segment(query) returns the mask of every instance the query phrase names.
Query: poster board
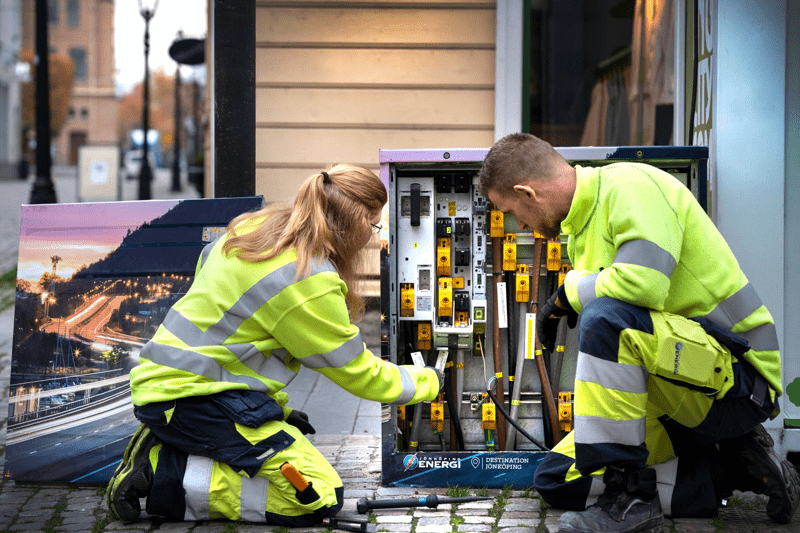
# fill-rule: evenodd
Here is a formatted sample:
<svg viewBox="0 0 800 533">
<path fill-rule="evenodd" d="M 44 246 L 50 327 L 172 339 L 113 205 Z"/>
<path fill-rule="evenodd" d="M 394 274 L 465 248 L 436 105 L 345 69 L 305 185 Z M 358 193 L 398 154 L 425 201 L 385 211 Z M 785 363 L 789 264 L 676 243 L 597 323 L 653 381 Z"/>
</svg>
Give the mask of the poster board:
<svg viewBox="0 0 800 533">
<path fill-rule="evenodd" d="M 79 148 L 78 163 L 77 197 L 79 202 L 96 202 L 121 200 L 121 184 L 119 179 L 120 161 L 119 149 L 115 146 L 84 145 Z"/>
<path fill-rule="evenodd" d="M 240 198 L 165 200 L 35 205 L 22 205 L 18 271 L 8 409 L 8 425 L 4 478 L 23 482 L 107 483 L 119 463 L 126 445 L 139 424 L 133 415 L 129 378 L 130 369 L 137 363 L 139 351 L 150 338 L 173 304 L 190 288 L 202 248 L 222 234 L 229 221 L 241 213 L 262 208 L 263 197 Z"/>
</svg>

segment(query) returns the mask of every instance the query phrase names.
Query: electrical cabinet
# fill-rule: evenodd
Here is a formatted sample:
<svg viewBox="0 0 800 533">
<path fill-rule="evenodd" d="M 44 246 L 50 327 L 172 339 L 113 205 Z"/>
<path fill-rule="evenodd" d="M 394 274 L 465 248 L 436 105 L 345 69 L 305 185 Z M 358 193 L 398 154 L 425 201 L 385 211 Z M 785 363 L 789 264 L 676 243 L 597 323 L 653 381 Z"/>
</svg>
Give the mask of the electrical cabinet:
<svg viewBox="0 0 800 533">
<path fill-rule="evenodd" d="M 395 363 L 437 366 L 446 373 L 446 393 L 433 401 L 410 406 L 382 406 L 383 483 L 387 485 L 442 487 L 453 486 L 529 488 L 546 448 L 572 429 L 572 396 L 578 332 L 561 325 L 555 353 L 542 353 L 535 335 L 535 311 L 558 286 L 569 269 L 565 242 L 518 229 L 515 219 L 495 210 L 477 190 L 478 172 L 488 149 L 456 149 L 448 150 L 380 151 L 381 177 L 389 191 L 389 233 L 382 260 L 382 355 Z M 599 166 L 617 161 L 641 161 L 663 168 L 692 189 L 703 207 L 707 207 L 706 147 L 623 147 L 615 148 L 557 148 L 571 164 Z"/>
</svg>

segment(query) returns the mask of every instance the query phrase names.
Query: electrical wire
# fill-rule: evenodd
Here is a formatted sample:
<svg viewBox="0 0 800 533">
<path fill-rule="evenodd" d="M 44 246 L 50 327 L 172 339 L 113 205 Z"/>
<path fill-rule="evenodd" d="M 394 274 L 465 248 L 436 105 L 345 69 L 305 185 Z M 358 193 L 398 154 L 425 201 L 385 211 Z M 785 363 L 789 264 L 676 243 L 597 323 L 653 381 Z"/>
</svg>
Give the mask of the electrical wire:
<svg viewBox="0 0 800 533">
<path fill-rule="evenodd" d="M 544 451 L 550 451 L 550 449 L 533 437 L 514 420 L 510 416 L 498 401 L 491 389 L 491 388 L 487 382 L 487 393 L 494 403 L 497 409 L 511 425 L 515 427 L 519 433 L 525 437 L 534 444 Z M 491 380 L 495 380 L 494 376 Z"/>
<path fill-rule="evenodd" d="M 483 361 L 483 368 L 487 393 L 494 403 L 497 409 L 506 420 L 522 435 L 545 452 L 551 450 L 532 436 L 517 423 L 508 413 L 500 403 L 492 391 L 491 382 L 497 383 L 497 378 L 493 376 L 493 377 L 487 380 L 486 367 L 486 360 L 484 351 L 480 336 L 478 338 L 481 356 Z"/>
</svg>

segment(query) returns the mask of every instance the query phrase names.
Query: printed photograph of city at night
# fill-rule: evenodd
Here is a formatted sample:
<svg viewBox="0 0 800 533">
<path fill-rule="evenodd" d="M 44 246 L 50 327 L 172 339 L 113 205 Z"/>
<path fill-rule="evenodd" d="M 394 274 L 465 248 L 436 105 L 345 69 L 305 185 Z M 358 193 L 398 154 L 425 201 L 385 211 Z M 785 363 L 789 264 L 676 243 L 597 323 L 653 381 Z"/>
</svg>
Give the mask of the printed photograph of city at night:
<svg viewBox="0 0 800 533">
<path fill-rule="evenodd" d="M 107 483 L 118 464 L 129 439 L 139 425 L 133 414 L 129 381 L 130 369 L 138 363 L 139 351 L 152 336 L 174 303 L 190 288 L 201 249 L 223 234 L 228 222 L 241 213 L 262 208 L 263 197 L 144 201 L 22 206 L 8 416 L 5 478 L 21 481 Z"/>
</svg>

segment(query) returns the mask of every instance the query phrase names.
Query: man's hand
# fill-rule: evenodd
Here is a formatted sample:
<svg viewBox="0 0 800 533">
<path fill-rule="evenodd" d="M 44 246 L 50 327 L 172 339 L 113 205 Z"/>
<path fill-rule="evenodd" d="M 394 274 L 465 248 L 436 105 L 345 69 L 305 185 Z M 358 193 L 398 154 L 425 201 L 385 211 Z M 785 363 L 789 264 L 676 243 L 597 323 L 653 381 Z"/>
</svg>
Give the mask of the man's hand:
<svg viewBox="0 0 800 533">
<path fill-rule="evenodd" d="M 308 434 L 315 434 L 316 432 L 312 425 L 309 422 L 308 415 L 305 413 L 297 410 L 293 410 L 286 419 L 287 423 L 296 427 L 305 435 Z"/>
<path fill-rule="evenodd" d="M 551 354 L 554 350 L 557 330 L 561 317 L 566 316 L 569 328 L 574 328 L 577 323 L 578 316 L 569 303 L 563 284 L 559 288 L 547 301 L 539 311 L 537 319 L 537 332 L 541 343 Z"/>
</svg>

